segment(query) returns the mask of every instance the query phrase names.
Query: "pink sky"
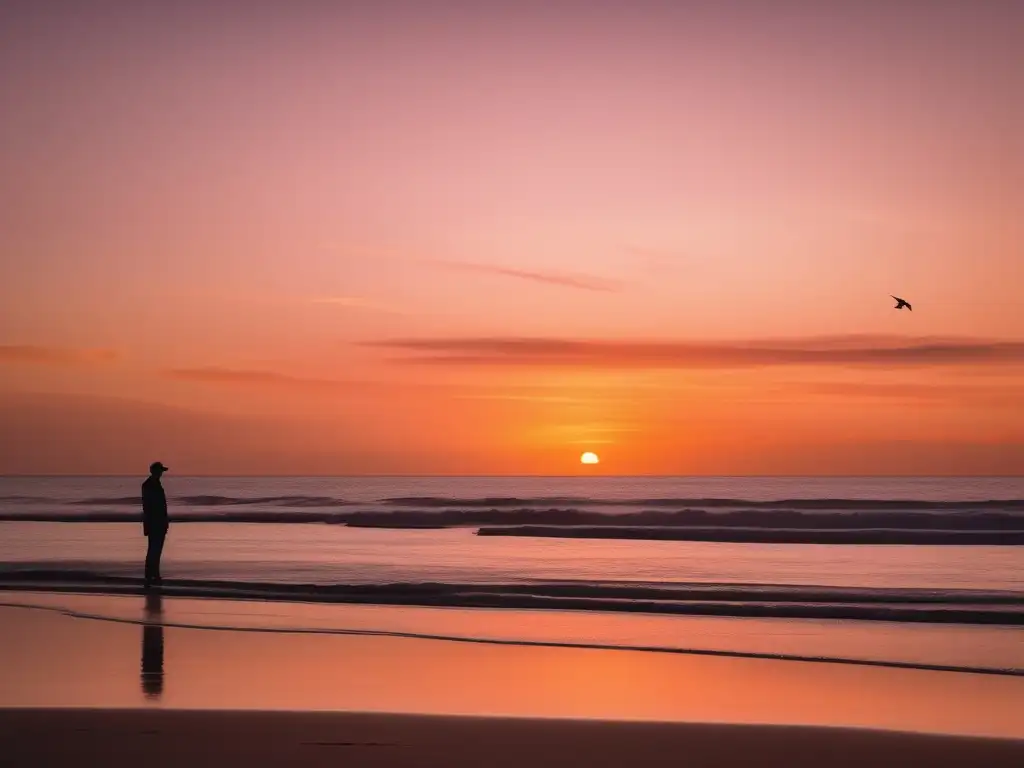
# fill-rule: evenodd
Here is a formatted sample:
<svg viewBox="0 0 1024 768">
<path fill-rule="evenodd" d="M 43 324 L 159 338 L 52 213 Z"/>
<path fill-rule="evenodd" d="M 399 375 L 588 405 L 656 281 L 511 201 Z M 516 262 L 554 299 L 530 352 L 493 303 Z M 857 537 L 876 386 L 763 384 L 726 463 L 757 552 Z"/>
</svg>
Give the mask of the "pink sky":
<svg viewBox="0 0 1024 768">
<path fill-rule="evenodd" d="M 1024 217 L 1024 7 L 1014 2 L 767 3 L 729 2 L 211 2 L 5 3 L 0 10 L 0 425 L 0 472 L 131 472 L 156 459 L 189 473 L 574 473 L 582 450 L 596 450 L 607 473 L 1024 473 Z M 890 292 L 908 298 L 915 310 L 894 312 Z"/>
</svg>

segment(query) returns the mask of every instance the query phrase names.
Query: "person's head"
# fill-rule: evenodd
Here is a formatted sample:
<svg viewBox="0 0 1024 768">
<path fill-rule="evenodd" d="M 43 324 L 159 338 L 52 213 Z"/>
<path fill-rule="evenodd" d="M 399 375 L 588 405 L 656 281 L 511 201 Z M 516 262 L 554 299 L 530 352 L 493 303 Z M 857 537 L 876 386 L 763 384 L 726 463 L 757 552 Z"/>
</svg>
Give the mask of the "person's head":
<svg viewBox="0 0 1024 768">
<path fill-rule="evenodd" d="M 160 462 L 154 462 L 149 467 L 151 475 L 158 478 L 165 472 L 169 469 Z"/>
</svg>

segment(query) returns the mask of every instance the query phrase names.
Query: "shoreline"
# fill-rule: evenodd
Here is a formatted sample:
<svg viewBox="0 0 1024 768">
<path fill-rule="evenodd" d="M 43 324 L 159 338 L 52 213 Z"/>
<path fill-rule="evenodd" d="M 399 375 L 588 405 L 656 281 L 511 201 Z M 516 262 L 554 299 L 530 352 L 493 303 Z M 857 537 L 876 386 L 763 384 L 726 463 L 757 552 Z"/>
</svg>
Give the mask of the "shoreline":
<svg viewBox="0 0 1024 768">
<path fill-rule="evenodd" d="M 78 766 L 89 764 L 113 766 L 242 765 L 257 768 L 273 765 L 371 765 L 386 768 L 432 765 L 508 768 L 523 766 L 678 766 L 761 766 L 765 768 L 826 763 L 832 768 L 921 765 L 939 768 L 982 765 L 992 768 L 1024 765 L 1024 740 L 986 737 L 951 736 L 873 729 L 808 726 L 745 725 L 703 722 L 668 722 L 333 712 L 47 708 L 0 709 L 0 738 L 12 765 Z"/>
<path fill-rule="evenodd" d="M 753 618 L 811 619 L 1003 626 L 1024 626 L 1024 596 L 1017 593 L 973 593 L 958 597 L 939 597 L 925 589 L 888 592 L 819 587 L 801 590 L 775 585 L 756 585 L 743 592 L 743 585 L 681 585 L 668 587 L 549 583 L 519 584 L 392 583 L 388 584 L 305 584 L 186 579 L 174 579 L 161 587 L 166 596 L 319 603 L 658 614 L 663 615 Z M 74 592 L 104 594 L 142 594 L 140 578 L 66 569 L 26 569 L 0 572 L 0 591 Z"/>
</svg>

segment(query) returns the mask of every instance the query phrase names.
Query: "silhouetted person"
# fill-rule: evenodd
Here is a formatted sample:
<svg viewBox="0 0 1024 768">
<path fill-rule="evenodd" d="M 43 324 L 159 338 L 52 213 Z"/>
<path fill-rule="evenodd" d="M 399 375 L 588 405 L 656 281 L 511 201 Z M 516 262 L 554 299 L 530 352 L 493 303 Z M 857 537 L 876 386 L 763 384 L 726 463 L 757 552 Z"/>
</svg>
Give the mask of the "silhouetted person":
<svg viewBox="0 0 1024 768">
<path fill-rule="evenodd" d="M 141 657 L 141 687 L 145 696 L 151 698 L 159 697 L 162 693 L 164 672 L 163 667 L 164 643 L 162 620 L 162 596 L 158 591 L 146 594 L 145 613 L 146 622 L 143 626 Z"/>
<path fill-rule="evenodd" d="M 160 462 L 154 462 L 150 467 L 150 475 L 142 485 L 143 530 L 148 540 L 145 568 L 144 586 L 148 587 L 162 582 L 160 572 L 160 561 L 165 540 L 169 526 L 166 497 L 160 479 L 163 473 L 169 470 Z"/>
</svg>

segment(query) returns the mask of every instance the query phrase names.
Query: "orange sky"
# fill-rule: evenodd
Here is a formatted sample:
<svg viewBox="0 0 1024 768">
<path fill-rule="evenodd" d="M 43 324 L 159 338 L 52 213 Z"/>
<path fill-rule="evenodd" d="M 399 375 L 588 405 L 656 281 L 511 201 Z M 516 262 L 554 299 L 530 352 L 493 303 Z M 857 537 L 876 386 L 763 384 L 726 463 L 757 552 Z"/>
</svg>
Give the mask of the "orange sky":
<svg viewBox="0 0 1024 768">
<path fill-rule="evenodd" d="M 213 1 L 193 4 L 4 3 L 0 16 L 0 464 L 2 473 L 134 473 L 157 457 L 181 473 L 577 473 L 584 449 L 601 454 L 600 473 L 1015 474 L 1024 472 L 1024 256 L 1024 51 L 1024 11 L 1015 3 L 819 3 L 371 2 L 238 4 Z M 915 310 L 894 312 L 890 292 L 908 298 Z"/>
</svg>

